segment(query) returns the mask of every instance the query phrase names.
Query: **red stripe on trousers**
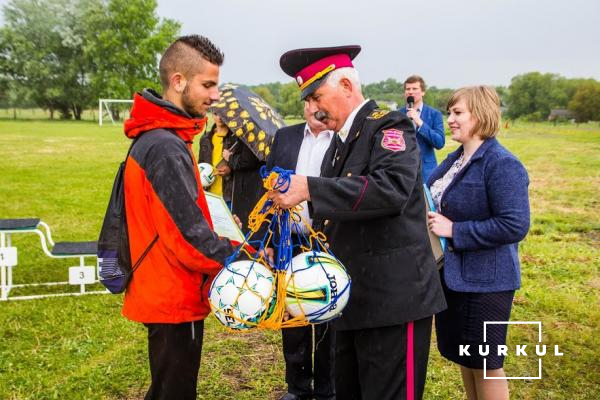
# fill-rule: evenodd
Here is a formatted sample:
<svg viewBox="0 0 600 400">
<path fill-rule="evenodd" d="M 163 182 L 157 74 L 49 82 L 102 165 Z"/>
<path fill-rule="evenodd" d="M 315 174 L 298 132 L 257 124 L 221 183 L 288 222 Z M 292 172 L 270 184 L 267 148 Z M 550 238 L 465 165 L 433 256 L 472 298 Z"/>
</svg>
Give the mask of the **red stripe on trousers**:
<svg viewBox="0 0 600 400">
<path fill-rule="evenodd" d="M 406 376 L 407 381 L 406 390 L 407 396 L 407 400 L 414 400 L 414 321 L 408 322 L 407 333 L 407 353 L 406 357 L 407 361 Z"/>
</svg>

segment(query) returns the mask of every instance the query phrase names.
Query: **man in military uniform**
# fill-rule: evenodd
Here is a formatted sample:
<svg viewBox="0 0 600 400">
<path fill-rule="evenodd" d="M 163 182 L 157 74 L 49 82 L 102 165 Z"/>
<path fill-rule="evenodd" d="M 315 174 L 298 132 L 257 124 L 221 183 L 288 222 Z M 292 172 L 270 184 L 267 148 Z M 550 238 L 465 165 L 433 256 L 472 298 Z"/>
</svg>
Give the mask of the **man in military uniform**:
<svg viewBox="0 0 600 400">
<path fill-rule="evenodd" d="M 309 111 L 337 133 L 324 158 L 321 178 L 293 175 L 287 193 L 271 192 L 269 197 L 282 207 L 290 207 L 308 200 L 312 218 L 321 220 L 332 251 L 346 267 L 352 279 L 351 296 L 347 306 L 336 323 L 336 361 L 335 384 L 338 399 L 407 399 L 422 398 L 430 345 L 432 316 L 446 307 L 426 228 L 419 152 L 413 125 L 404 114 L 379 110 L 374 101 L 364 99 L 357 73 L 351 62 L 360 50 L 360 45 L 329 48 L 300 49 L 287 52 L 280 59 L 282 70 L 296 79 L 301 91 L 301 97 L 309 103 Z"/>
</svg>

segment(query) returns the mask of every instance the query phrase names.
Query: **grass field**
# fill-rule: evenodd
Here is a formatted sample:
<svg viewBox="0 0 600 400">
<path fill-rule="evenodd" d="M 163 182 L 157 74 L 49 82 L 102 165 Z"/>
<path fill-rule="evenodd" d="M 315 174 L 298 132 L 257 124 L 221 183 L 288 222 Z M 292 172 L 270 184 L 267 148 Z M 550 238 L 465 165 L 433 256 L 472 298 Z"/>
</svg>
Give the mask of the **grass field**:
<svg viewBox="0 0 600 400">
<path fill-rule="evenodd" d="M 600 129 L 598 125 L 564 126 L 517 124 L 502 132 L 499 139 L 523 161 L 529 171 L 531 182 L 532 227 L 521 247 L 523 286 L 517 293 L 512 320 L 541 321 L 543 325 L 543 343 L 550 347 L 543 359 L 542 380 L 510 380 L 511 396 L 516 399 L 600 399 L 600 334 L 600 211 Z M 0 399 L 141 399 L 149 383 L 146 349 L 145 327 L 120 317 L 121 296 L 107 295 L 86 296 L 0 303 Z M 106 126 L 102 128 L 91 122 L 10 121 L 0 119 L 0 218 L 40 217 L 52 227 L 55 240 L 95 240 L 98 234 L 114 174 L 129 145 L 119 127 Z M 199 389 L 201 399 L 273 399 L 285 391 L 283 363 L 278 332 L 257 331 L 242 335 L 229 334 L 211 317 L 207 320 Z M 74 261 L 52 260 L 43 255 L 36 237 L 29 235 L 15 235 L 12 242 L 19 247 L 19 262 L 14 275 L 16 283 L 66 279 L 67 268 Z M 441 358 L 432 343 L 426 394 L 426 399 L 459 399 L 463 397 L 458 368 Z M 517 358 L 512 350 L 504 367 L 510 376 L 537 375 L 537 357 Z M 509 330 L 509 344 L 537 344 L 537 329 L 516 327 Z M 450 142 L 438 159 L 457 146 Z M 553 356 L 554 345 L 559 345 L 562 357 Z M 22 289 L 12 294 L 28 294 Z"/>
</svg>

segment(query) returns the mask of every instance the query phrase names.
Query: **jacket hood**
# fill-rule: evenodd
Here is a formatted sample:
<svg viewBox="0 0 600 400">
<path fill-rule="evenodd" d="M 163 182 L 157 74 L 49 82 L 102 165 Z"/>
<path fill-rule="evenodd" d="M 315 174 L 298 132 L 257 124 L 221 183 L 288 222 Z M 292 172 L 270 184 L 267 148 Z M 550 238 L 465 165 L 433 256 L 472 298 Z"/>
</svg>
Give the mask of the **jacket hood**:
<svg viewBox="0 0 600 400">
<path fill-rule="evenodd" d="M 136 93 L 134 97 L 134 101 L 131 113 L 131 118 L 125 121 L 124 130 L 127 137 L 132 139 L 147 131 L 160 128 L 165 129 L 172 129 L 186 142 L 192 142 L 195 135 L 203 131 L 207 121 L 207 117 L 199 118 L 195 118 L 168 101 L 163 99 L 159 94 L 150 89 L 145 89 L 140 93 Z"/>
</svg>

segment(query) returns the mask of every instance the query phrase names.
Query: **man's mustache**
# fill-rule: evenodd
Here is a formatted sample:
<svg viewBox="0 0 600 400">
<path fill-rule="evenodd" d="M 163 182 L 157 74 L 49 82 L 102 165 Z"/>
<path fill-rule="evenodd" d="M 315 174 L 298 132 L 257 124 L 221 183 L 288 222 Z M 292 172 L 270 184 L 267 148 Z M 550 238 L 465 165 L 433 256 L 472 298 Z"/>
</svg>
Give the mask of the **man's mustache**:
<svg viewBox="0 0 600 400">
<path fill-rule="evenodd" d="M 330 117 L 330 116 L 327 112 L 323 111 L 318 111 L 314 113 L 314 116 L 318 121 L 323 122 L 327 119 L 331 118 Z"/>
</svg>

